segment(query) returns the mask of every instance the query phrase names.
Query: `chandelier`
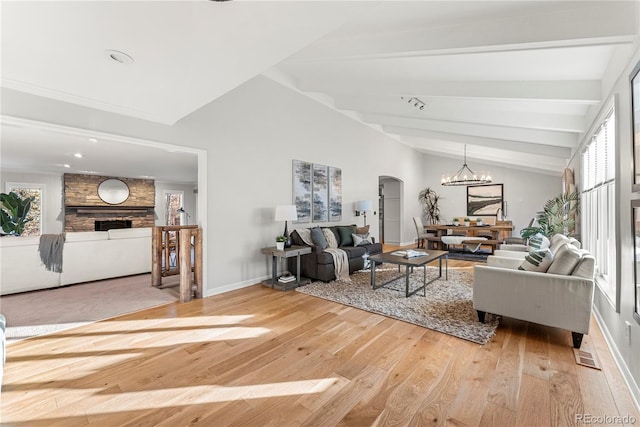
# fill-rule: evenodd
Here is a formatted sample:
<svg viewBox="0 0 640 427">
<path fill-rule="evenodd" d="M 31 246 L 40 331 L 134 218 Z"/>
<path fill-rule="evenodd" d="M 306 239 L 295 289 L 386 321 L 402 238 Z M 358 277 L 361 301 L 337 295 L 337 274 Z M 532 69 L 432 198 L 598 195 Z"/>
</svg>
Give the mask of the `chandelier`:
<svg viewBox="0 0 640 427">
<path fill-rule="evenodd" d="M 464 146 L 464 164 L 454 175 L 443 175 L 441 181 L 441 185 L 446 186 L 464 186 L 480 184 L 487 184 L 492 182 L 492 179 L 488 172 L 479 176 L 468 167 L 466 157 L 466 143 Z"/>
</svg>

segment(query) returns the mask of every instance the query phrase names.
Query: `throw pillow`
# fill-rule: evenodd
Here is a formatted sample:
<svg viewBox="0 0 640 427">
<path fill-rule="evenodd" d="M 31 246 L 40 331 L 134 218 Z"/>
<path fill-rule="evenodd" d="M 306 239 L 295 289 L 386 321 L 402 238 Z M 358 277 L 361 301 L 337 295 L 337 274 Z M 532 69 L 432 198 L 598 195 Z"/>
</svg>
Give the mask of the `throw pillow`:
<svg viewBox="0 0 640 427">
<path fill-rule="evenodd" d="M 552 252 L 547 248 L 536 250 L 531 250 L 525 257 L 522 263 L 517 269 L 521 270 L 539 272 L 546 272 L 551 264 L 554 258 Z"/>
<path fill-rule="evenodd" d="M 337 226 L 338 232 L 340 236 L 340 247 L 347 246 L 354 246 L 352 235 L 356 230 L 356 226 Z"/>
<path fill-rule="evenodd" d="M 364 234 L 368 234 L 370 225 L 367 225 L 363 227 L 356 227 L 356 229 L 355 233 L 359 235 Z"/>
<path fill-rule="evenodd" d="M 352 238 L 354 243 L 354 246 L 357 246 L 371 244 L 371 241 L 368 239 L 369 235 L 368 233 L 364 234 L 352 234 Z"/>
<path fill-rule="evenodd" d="M 566 243 L 562 246 L 561 246 L 555 255 L 553 262 L 547 271 L 548 273 L 564 275 L 571 275 L 582 257 L 582 252 L 572 244 Z"/>
<path fill-rule="evenodd" d="M 336 248 L 338 247 L 338 243 L 334 233 L 331 229 L 327 228 L 323 229 L 324 236 L 326 240 L 328 249 L 329 248 Z"/>
<path fill-rule="evenodd" d="M 326 249 L 328 245 L 324 235 L 323 230 L 319 227 L 315 227 L 311 229 L 311 237 L 313 242 L 315 246 L 317 246 L 322 250 Z"/>
<path fill-rule="evenodd" d="M 533 249 L 540 249 L 547 248 L 550 246 L 550 242 L 548 238 L 542 234 L 541 233 L 537 233 L 537 234 L 529 238 L 529 246 Z"/>
</svg>

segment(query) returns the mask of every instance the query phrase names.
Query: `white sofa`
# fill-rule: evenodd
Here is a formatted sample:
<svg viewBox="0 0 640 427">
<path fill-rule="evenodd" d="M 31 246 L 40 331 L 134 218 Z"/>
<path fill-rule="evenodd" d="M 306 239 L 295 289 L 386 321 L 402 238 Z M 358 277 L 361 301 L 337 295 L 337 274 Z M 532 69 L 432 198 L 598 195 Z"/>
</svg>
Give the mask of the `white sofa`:
<svg viewBox="0 0 640 427">
<path fill-rule="evenodd" d="M 146 273 L 151 272 L 151 228 L 114 229 L 106 231 L 86 232 L 67 232 L 63 249 L 63 272 L 57 273 L 47 271 L 40 258 L 39 251 L 39 236 L 27 237 L 19 237 L 7 236 L 0 238 L 0 294 L 4 295 L 32 290 L 52 288 L 73 284 L 123 276 Z"/>
<path fill-rule="evenodd" d="M 584 334 L 588 334 L 593 301 L 595 259 L 587 251 L 575 249 L 581 253 L 580 258 L 569 274 L 558 274 L 551 272 L 539 272 L 518 270 L 524 260 L 514 257 L 488 256 L 487 265 L 474 266 L 473 304 L 480 321 L 484 322 L 485 313 L 496 314 L 549 326 L 571 330 L 574 348 L 579 348 Z"/>
</svg>

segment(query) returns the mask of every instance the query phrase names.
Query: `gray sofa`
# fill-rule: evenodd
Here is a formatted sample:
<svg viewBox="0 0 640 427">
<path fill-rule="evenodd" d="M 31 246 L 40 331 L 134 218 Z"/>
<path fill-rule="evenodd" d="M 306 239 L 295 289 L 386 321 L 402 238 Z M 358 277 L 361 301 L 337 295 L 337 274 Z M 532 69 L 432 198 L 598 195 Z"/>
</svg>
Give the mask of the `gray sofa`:
<svg viewBox="0 0 640 427">
<path fill-rule="evenodd" d="M 372 243 L 362 243 L 358 246 L 354 246 L 353 234 L 363 236 L 369 233 L 356 233 L 359 231 L 365 231 L 353 225 L 341 226 L 322 227 L 321 230 L 330 230 L 336 238 L 339 249 L 343 249 L 347 254 L 349 262 L 349 274 L 364 268 L 365 262 L 363 255 L 368 254 L 370 255 L 382 253 L 382 244 L 378 243 L 372 238 L 367 239 Z M 333 257 L 327 252 L 325 252 L 321 245 L 309 245 L 303 241 L 297 230 L 294 230 L 291 234 L 291 238 L 294 245 L 308 246 L 312 246 L 312 253 L 300 256 L 301 263 L 300 268 L 301 276 L 314 280 L 318 280 L 326 282 L 332 281 L 336 279 Z M 296 271 L 296 258 L 288 258 L 289 271 Z"/>
</svg>

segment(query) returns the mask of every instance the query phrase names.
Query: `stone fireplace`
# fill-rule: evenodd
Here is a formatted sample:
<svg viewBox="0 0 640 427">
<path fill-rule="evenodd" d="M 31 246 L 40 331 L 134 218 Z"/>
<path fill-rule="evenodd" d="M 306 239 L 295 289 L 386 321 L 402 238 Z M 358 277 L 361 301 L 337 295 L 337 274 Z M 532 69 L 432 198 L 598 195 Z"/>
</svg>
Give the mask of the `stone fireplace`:
<svg viewBox="0 0 640 427">
<path fill-rule="evenodd" d="M 155 223 L 155 184 L 153 180 L 77 174 L 64 174 L 64 195 L 65 231 L 84 231 L 107 230 L 111 228 L 127 228 L 152 227 Z M 123 202 L 115 204 L 106 203 L 98 193 L 98 187 L 105 181 L 115 179 L 125 183 L 129 194 Z"/>
</svg>

